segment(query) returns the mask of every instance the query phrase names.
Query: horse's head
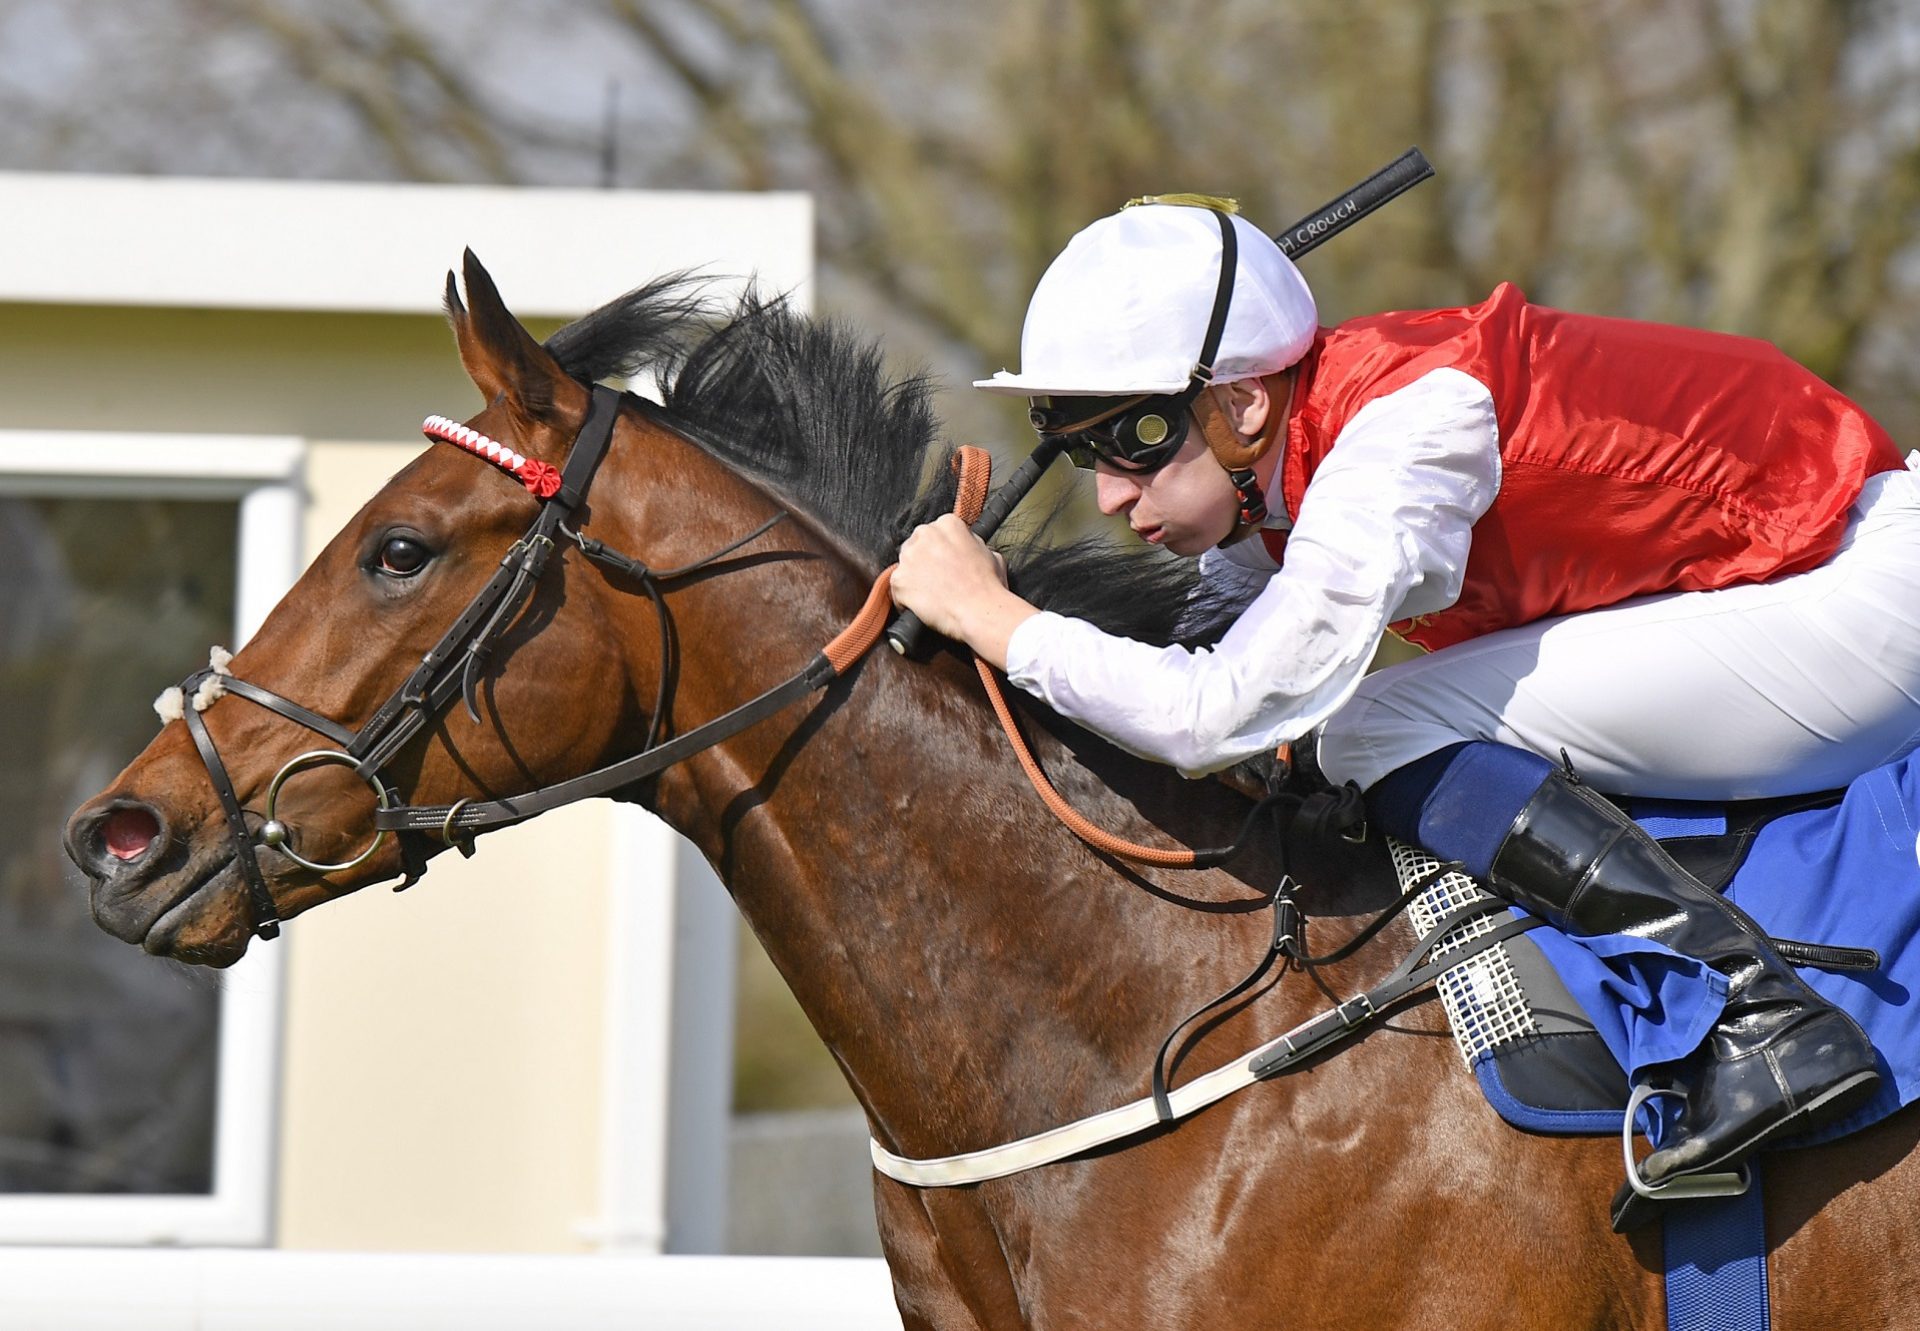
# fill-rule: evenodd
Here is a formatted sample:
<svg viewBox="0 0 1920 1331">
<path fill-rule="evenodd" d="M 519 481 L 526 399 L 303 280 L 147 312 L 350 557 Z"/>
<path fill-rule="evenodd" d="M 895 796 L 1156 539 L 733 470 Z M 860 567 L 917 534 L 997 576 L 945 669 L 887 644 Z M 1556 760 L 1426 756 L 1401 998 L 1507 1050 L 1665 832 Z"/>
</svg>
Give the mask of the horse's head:
<svg viewBox="0 0 1920 1331">
<path fill-rule="evenodd" d="M 244 861 L 253 856 L 270 903 L 283 917 L 401 871 L 404 862 L 395 836 L 361 859 L 374 837 L 375 794 L 349 760 L 288 767 L 303 752 L 342 749 L 419 669 L 542 512 L 526 467 L 520 479 L 455 447 L 435 447 L 394 477 L 329 544 L 231 664 L 231 679 L 213 676 L 182 700 L 183 710 L 107 789 L 71 816 L 67 851 L 91 879 L 93 916 L 109 932 L 155 953 L 218 966 L 242 955 L 262 911 Z M 380 779 L 416 803 L 523 790 L 591 766 L 629 711 L 620 648 L 601 628 L 593 578 L 567 578 L 563 560 L 553 557 L 492 623 L 486 650 L 470 671 L 461 659 L 431 707 L 400 707 L 423 718 L 394 755 L 377 754 Z M 509 313 L 488 276 L 469 253 L 464 307 L 450 273 L 447 304 L 462 360 L 487 405 L 467 428 L 541 465 L 563 467 L 591 397 Z M 316 713 L 341 733 L 329 736 L 246 694 L 248 685 Z M 271 785 L 285 773 L 271 803 L 277 827 L 261 835 Z M 217 787 L 223 770 L 236 808 L 224 810 Z M 479 713 L 479 725 L 466 716 L 461 693 Z"/>
</svg>

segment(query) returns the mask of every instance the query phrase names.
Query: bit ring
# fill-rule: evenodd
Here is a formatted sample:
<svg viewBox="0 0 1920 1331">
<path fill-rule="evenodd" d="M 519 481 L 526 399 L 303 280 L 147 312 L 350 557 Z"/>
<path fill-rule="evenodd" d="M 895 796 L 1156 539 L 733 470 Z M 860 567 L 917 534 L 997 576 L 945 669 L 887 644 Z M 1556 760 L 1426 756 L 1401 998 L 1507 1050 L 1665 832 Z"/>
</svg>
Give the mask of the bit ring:
<svg viewBox="0 0 1920 1331">
<path fill-rule="evenodd" d="M 367 861 L 382 845 L 388 834 L 387 829 L 377 829 L 374 839 L 363 852 L 350 860 L 331 864 L 306 859 L 290 847 L 290 828 L 276 818 L 277 801 L 283 784 L 294 772 L 322 765 L 341 765 L 357 768 L 359 763 L 349 754 L 336 750 L 315 750 L 298 755 L 284 764 L 269 784 L 265 806 L 265 822 L 260 831 L 260 840 L 296 864 L 313 872 L 325 874 L 350 870 Z M 360 774 L 375 794 L 379 811 L 393 807 L 393 800 L 387 787 L 374 772 Z"/>
</svg>

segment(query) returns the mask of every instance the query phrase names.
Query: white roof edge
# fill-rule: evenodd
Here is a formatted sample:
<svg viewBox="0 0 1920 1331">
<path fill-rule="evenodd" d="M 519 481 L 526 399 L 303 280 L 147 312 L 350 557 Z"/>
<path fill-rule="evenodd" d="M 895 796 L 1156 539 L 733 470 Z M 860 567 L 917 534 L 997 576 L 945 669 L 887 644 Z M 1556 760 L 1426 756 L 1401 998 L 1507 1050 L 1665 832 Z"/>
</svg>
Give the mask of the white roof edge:
<svg viewBox="0 0 1920 1331">
<path fill-rule="evenodd" d="M 0 248 L 0 301 L 91 305 L 437 314 L 447 274 L 469 246 L 489 269 L 510 308 L 522 316 L 573 317 L 663 272 L 693 268 L 734 284 L 750 279 L 810 306 L 813 269 L 813 203 L 805 193 L 730 193 L 104 176 L 0 172 L 0 215 L 8 219 L 9 244 Z"/>
</svg>

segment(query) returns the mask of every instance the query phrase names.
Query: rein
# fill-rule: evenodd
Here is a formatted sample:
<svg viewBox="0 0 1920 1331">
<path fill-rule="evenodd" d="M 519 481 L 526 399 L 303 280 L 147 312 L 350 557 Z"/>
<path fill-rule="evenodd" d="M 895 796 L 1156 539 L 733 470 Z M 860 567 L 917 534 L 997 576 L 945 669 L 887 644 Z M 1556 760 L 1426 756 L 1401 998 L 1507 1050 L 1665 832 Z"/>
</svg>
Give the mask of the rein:
<svg viewBox="0 0 1920 1331">
<path fill-rule="evenodd" d="M 1043 803 L 1068 830 L 1091 847 L 1108 855 L 1155 867 L 1193 869 L 1217 867 L 1237 854 L 1249 842 L 1259 817 L 1278 802 L 1297 798 L 1272 792 L 1255 803 L 1233 842 L 1223 847 L 1207 849 L 1151 847 L 1125 840 L 1093 824 L 1070 805 L 1046 775 L 1020 731 L 997 675 L 985 662 L 976 658 L 975 667 L 1017 760 Z"/>
<path fill-rule="evenodd" d="M 1345 944 L 1323 956 L 1309 956 L 1304 945 L 1304 919 L 1289 891 L 1291 879 L 1284 871 L 1265 904 L 1274 912 L 1271 939 L 1252 969 L 1235 984 L 1176 1023 L 1155 1052 L 1148 1097 L 1011 1142 L 951 1156 L 917 1159 L 896 1154 L 870 1137 L 870 1159 L 879 1173 L 917 1188 L 963 1186 L 996 1179 L 1075 1156 L 1177 1122 L 1255 1082 L 1288 1071 L 1358 1033 L 1370 1020 L 1473 956 L 1541 924 L 1532 917 L 1516 917 L 1466 941 L 1448 938 L 1460 926 L 1507 907 L 1491 898 L 1469 902 L 1441 918 L 1381 983 L 1320 1013 L 1274 1039 L 1174 1090 L 1171 1062 L 1182 1035 L 1201 1018 L 1248 993 L 1279 964 L 1308 970 L 1346 958 L 1376 936 L 1434 881 L 1461 866 L 1445 862 L 1374 917 Z M 1097 826 L 1074 809 L 1048 778 L 1019 729 L 997 674 L 976 656 L 975 668 L 1014 754 L 1041 801 L 1063 826 L 1092 848 L 1109 856 L 1155 867 L 1182 869 L 1213 868 L 1237 854 L 1249 842 L 1263 813 L 1283 801 L 1328 830 L 1344 832 L 1359 815 L 1351 788 L 1320 797 L 1291 794 L 1273 782 L 1266 796 L 1257 801 L 1231 844 L 1213 849 L 1151 847 L 1127 840 Z M 969 498 L 965 475 L 976 449 L 961 448 L 952 462 L 964 479 L 956 511 L 970 523 L 981 501 Z"/>
</svg>

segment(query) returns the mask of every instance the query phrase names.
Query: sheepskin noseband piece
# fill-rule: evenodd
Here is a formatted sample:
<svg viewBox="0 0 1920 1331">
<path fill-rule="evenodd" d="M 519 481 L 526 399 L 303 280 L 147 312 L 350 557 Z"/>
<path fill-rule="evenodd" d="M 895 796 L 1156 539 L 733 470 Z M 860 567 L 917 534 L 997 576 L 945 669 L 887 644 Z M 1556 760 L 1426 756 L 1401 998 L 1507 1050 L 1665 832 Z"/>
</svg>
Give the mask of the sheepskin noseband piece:
<svg viewBox="0 0 1920 1331">
<path fill-rule="evenodd" d="M 476 430 L 439 415 L 430 415 L 422 424 L 423 433 L 431 439 L 449 443 L 468 451 L 519 479 L 530 493 L 543 501 L 552 498 L 560 488 L 563 477 L 558 469 L 542 461 L 527 458 Z"/>
</svg>

